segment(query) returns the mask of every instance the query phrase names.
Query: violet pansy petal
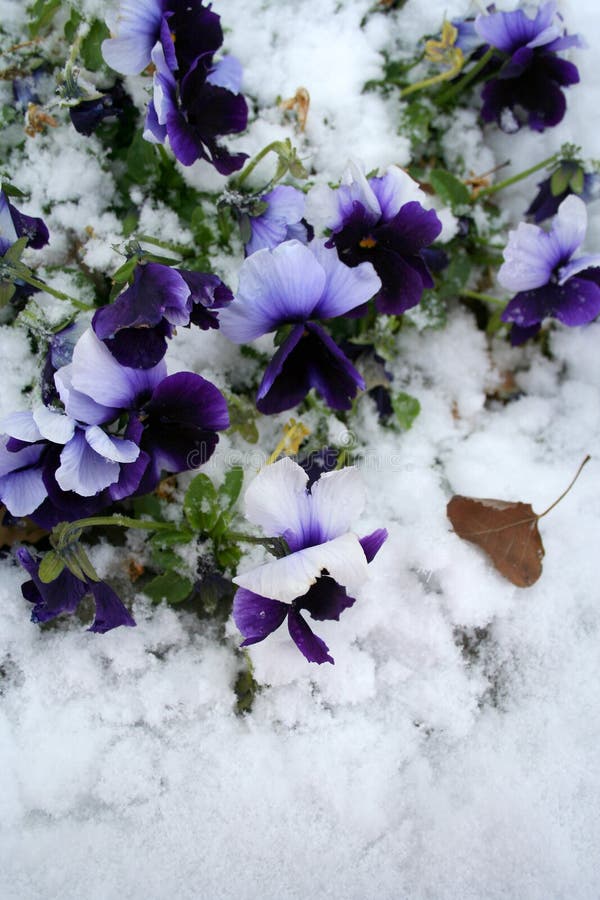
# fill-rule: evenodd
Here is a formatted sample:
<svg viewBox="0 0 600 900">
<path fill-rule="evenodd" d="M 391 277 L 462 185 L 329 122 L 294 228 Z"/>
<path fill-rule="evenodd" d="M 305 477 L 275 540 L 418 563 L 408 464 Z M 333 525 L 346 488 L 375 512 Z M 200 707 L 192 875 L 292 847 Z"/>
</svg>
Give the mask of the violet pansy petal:
<svg viewBox="0 0 600 900">
<path fill-rule="evenodd" d="M 105 406 L 97 403 L 85 394 L 72 388 L 72 380 L 73 364 L 59 368 L 54 375 L 54 380 L 59 396 L 65 407 L 67 414 L 78 421 L 87 424 L 100 424 L 110 421 L 116 417 L 119 412 L 118 408 Z"/>
<path fill-rule="evenodd" d="M 339 583 L 346 587 L 352 594 L 359 589 L 367 578 L 367 564 L 365 556 L 356 535 L 349 533 L 340 536 L 331 541 L 303 549 L 238 576 L 233 579 L 234 583 L 263 596 L 289 603 L 305 594 L 325 569 Z"/>
<path fill-rule="evenodd" d="M 102 340 L 112 337 L 124 328 L 145 327 L 158 325 L 164 317 L 171 325 L 185 325 L 189 323 L 190 309 L 190 289 L 178 271 L 157 263 L 148 263 L 136 268 L 133 284 L 120 294 L 113 303 L 96 311 L 92 325 L 95 334 Z"/>
<path fill-rule="evenodd" d="M 85 437 L 88 443 L 96 453 L 114 462 L 123 463 L 130 463 L 136 460 L 140 451 L 138 446 L 132 441 L 117 437 L 113 437 L 105 432 L 97 425 L 90 425 L 85 430 Z"/>
<path fill-rule="evenodd" d="M 152 48 L 159 37 L 163 8 L 162 0 L 122 0 L 116 17 L 111 19 L 111 31 L 116 31 L 116 35 L 102 42 L 102 54 L 107 64 L 116 71 L 125 74 L 134 75 L 140 73 L 150 63 Z"/>
<path fill-rule="evenodd" d="M 147 369 L 134 369 L 120 365 L 105 346 L 96 336 L 90 328 L 81 337 L 74 348 L 71 376 L 72 386 L 101 405 L 122 409 L 127 409 L 135 405 L 137 398 L 149 394 L 162 381 L 166 374 L 166 364 L 163 359 L 154 367 Z"/>
<path fill-rule="evenodd" d="M 508 242 L 503 252 L 504 261 L 498 272 L 498 281 L 505 288 L 512 291 L 530 291 L 549 282 L 554 266 L 560 261 L 560 256 L 556 257 L 556 248 L 551 244 L 547 233 L 537 226 L 527 223 L 520 223 L 517 228 L 509 233 Z"/>
<path fill-rule="evenodd" d="M 309 503 L 307 492 L 308 477 L 303 468 L 286 456 L 271 465 L 266 465 L 253 480 L 246 491 L 244 500 L 245 508 L 245 517 L 252 523 L 258 526 L 269 536 L 280 536 L 287 532 L 300 536 L 302 533 Z"/>
<path fill-rule="evenodd" d="M 368 563 L 372 561 L 381 548 L 388 537 L 388 533 L 387 529 L 383 528 L 375 530 L 375 531 L 359 539 L 362 548 Z"/>
<path fill-rule="evenodd" d="M 149 467 L 150 461 L 150 455 L 144 451 L 140 451 L 138 456 L 133 463 L 125 463 L 120 466 L 120 471 L 118 480 L 109 486 L 108 490 L 110 497 L 113 501 L 118 501 L 131 496 L 137 491 Z M 148 489 L 153 490 L 153 486 Z"/>
<path fill-rule="evenodd" d="M 95 582 L 89 581 L 88 587 L 94 597 L 95 605 L 95 620 L 88 630 L 97 633 L 103 633 L 120 626 L 126 626 L 131 627 L 136 625 L 135 621 L 118 596 L 110 586 L 103 582 Z"/>
<path fill-rule="evenodd" d="M 2 255 L 17 241 L 18 236 L 11 213 L 11 205 L 4 191 L 0 191 L 0 254 Z"/>
<path fill-rule="evenodd" d="M 311 519 L 320 532 L 322 542 L 331 540 L 347 532 L 363 511 L 366 501 L 366 490 L 358 469 L 354 467 L 346 467 L 340 470 L 325 473 L 316 481 L 311 490 L 310 501 Z"/>
<path fill-rule="evenodd" d="M 63 491 L 73 491 L 83 497 L 90 497 L 95 495 L 111 484 L 117 481 L 119 474 L 119 463 L 106 459 L 95 452 L 88 442 L 83 431 L 79 430 L 60 453 L 60 464 L 55 473 L 56 482 Z"/>
<path fill-rule="evenodd" d="M 338 189 L 340 207 L 346 213 L 352 209 L 355 202 L 360 203 L 374 221 L 381 217 L 381 208 L 377 197 L 369 181 L 366 177 L 362 166 L 355 160 L 351 160 L 342 178 L 342 183 Z"/>
<path fill-rule="evenodd" d="M 390 166 L 384 176 L 369 179 L 370 186 L 378 201 L 383 221 L 388 221 L 396 216 L 402 207 L 409 202 L 424 203 L 425 195 L 418 183 L 404 171 L 396 166 Z"/>
<path fill-rule="evenodd" d="M 546 316 L 551 314 L 558 289 L 550 284 L 534 290 L 517 293 L 507 305 L 501 315 L 502 322 L 512 321 L 521 328 L 528 328 L 542 321 Z"/>
<path fill-rule="evenodd" d="M 587 211 L 585 202 L 577 195 L 572 194 L 563 200 L 553 221 L 549 237 L 556 255 L 556 262 L 562 261 L 566 262 L 581 245 L 585 237 L 587 226 Z"/>
<path fill-rule="evenodd" d="M 340 316 L 361 305 L 373 297 L 381 287 L 381 281 L 371 263 L 366 262 L 352 268 L 341 262 L 335 249 L 325 247 L 324 242 L 315 240 L 308 246 L 325 272 L 326 280 L 321 297 L 313 311 L 313 318 L 325 319 Z"/>
<path fill-rule="evenodd" d="M 15 452 L 7 449 L 7 442 L 5 437 L 0 436 L 0 477 L 26 467 L 36 465 L 40 458 L 44 450 L 44 445 L 37 444 L 27 445 Z"/>
<path fill-rule="evenodd" d="M 71 417 L 57 410 L 56 411 L 44 406 L 40 406 L 33 410 L 33 419 L 39 430 L 42 437 L 54 443 L 65 445 L 72 438 L 75 428 L 75 422 Z"/>
<path fill-rule="evenodd" d="M 600 267 L 600 255 L 587 255 L 574 259 L 558 270 L 558 283 L 562 286 L 567 280 L 580 273 L 590 268 L 596 268 Z"/>
<path fill-rule="evenodd" d="M 241 88 L 243 72 L 241 62 L 235 57 L 230 55 L 224 57 L 212 68 L 207 77 L 206 81 L 214 85 L 225 88 L 233 93 L 239 93 Z"/>
<path fill-rule="evenodd" d="M 313 633 L 309 626 L 300 614 L 297 609 L 293 608 L 288 615 L 288 627 L 290 635 L 298 648 L 308 661 L 320 664 L 327 662 L 334 664 L 334 660 L 329 654 L 329 649 L 323 640 Z"/>
<path fill-rule="evenodd" d="M 34 512 L 48 496 L 43 480 L 43 472 L 41 468 L 26 468 L 8 473 L 0 477 L 0 497 L 9 512 L 14 516 L 27 516 Z"/>
<path fill-rule="evenodd" d="M 236 625 L 244 638 L 242 646 L 247 646 L 261 641 L 281 626 L 287 615 L 290 608 L 288 604 L 258 595 L 243 588 L 239 588 L 235 595 L 233 605 L 233 617 Z"/>
<path fill-rule="evenodd" d="M 249 256 L 262 249 L 272 249 L 285 241 L 288 236 L 288 227 L 284 219 L 270 216 L 265 213 L 262 216 L 250 219 L 251 235 L 250 239 L 245 245 L 245 252 Z"/>
<path fill-rule="evenodd" d="M 227 404 L 221 392 L 209 381 L 194 373 L 181 372 L 165 377 L 153 392 L 152 397 L 146 408 L 147 414 L 156 421 L 180 423 L 212 431 L 224 430 L 229 427 L 229 418 Z"/>
<path fill-rule="evenodd" d="M 12 437 L 29 443 L 33 443 L 42 439 L 42 435 L 33 417 L 32 410 L 13 412 L 5 417 L 0 421 L 0 429 L 4 432 Z"/>
<path fill-rule="evenodd" d="M 565 285 L 558 290 L 559 299 L 555 304 L 552 313 L 555 317 L 568 326 L 574 326 L 588 324 L 600 313 L 600 287 L 592 281 L 581 278 L 571 278 Z"/>
</svg>

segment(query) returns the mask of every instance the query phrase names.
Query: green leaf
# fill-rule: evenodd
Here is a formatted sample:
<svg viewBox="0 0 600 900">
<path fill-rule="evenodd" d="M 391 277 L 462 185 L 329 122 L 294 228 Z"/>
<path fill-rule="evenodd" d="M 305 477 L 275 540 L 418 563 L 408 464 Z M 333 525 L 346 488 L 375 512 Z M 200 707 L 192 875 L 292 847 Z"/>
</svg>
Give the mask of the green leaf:
<svg viewBox="0 0 600 900">
<path fill-rule="evenodd" d="M 8 282 L 0 282 L 0 308 L 6 306 L 10 301 L 14 295 L 16 290 L 16 286 L 12 283 Z"/>
<path fill-rule="evenodd" d="M 234 465 L 229 469 L 225 475 L 224 480 L 218 491 L 219 498 L 225 501 L 225 505 L 229 510 L 234 506 L 240 494 L 243 485 L 244 473 L 242 466 L 238 465 Z"/>
<path fill-rule="evenodd" d="M 583 168 L 579 167 L 572 176 L 570 180 L 569 185 L 574 194 L 582 195 L 584 188 L 584 173 Z"/>
<path fill-rule="evenodd" d="M 83 20 L 81 14 L 74 8 L 72 8 L 70 16 L 64 27 L 64 34 L 66 39 L 70 44 L 74 41 L 77 30 Z"/>
<path fill-rule="evenodd" d="M 569 180 L 571 175 L 571 167 L 566 167 L 561 165 L 551 176 L 550 183 L 551 194 L 555 197 L 560 195 L 566 191 L 569 184 Z"/>
<path fill-rule="evenodd" d="M 148 543 L 153 547 L 157 547 L 161 548 L 175 546 L 182 544 L 189 543 L 195 536 L 192 532 L 181 528 L 177 528 L 174 524 L 173 530 L 161 530 L 154 534 L 148 539 Z"/>
<path fill-rule="evenodd" d="M 47 28 L 61 5 L 61 0 L 36 0 L 31 9 L 31 19 L 29 25 L 29 33 L 31 38 L 37 37 L 39 33 Z"/>
<path fill-rule="evenodd" d="M 105 39 L 110 37 L 110 33 L 105 23 L 99 19 L 95 19 L 92 23 L 88 33 L 81 43 L 81 57 L 86 68 L 94 72 L 101 68 L 104 62 L 101 50 L 101 44 Z"/>
<path fill-rule="evenodd" d="M 438 168 L 432 170 L 429 176 L 429 180 L 437 195 L 447 204 L 453 209 L 458 206 L 468 205 L 470 201 L 470 195 L 466 185 L 452 174 L 446 170 Z"/>
<path fill-rule="evenodd" d="M 193 582 L 188 578 L 176 572 L 171 571 L 160 575 L 153 579 L 143 588 L 143 592 L 149 597 L 154 604 L 157 604 L 164 600 L 171 605 L 179 604 L 188 598 L 192 592 L 193 588 Z"/>
<path fill-rule="evenodd" d="M 458 295 L 465 286 L 469 278 L 471 271 L 471 262 L 466 254 L 460 253 L 456 253 L 452 257 L 448 266 L 444 273 L 443 278 L 438 288 L 437 292 L 440 297 L 445 298 L 454 297 Z"/>
<path fill-rule="evenodd" d="M 230 418 L 230 433 L 238 432 L 247 443 L 252 444 L 256 444 L 259 438 L 259 434 L 257 426 L 255 422 L 256 412 L 255 408 L 238 396 L 234 394 L 229 394 L 226 396 Z"/>
<path fill-rule="evenodd" d="M 400 391 L 399 393 L 392 395 L 391 402 L 398 421 L 402 429 L 409 430 L 417 416 L 419 415 L 421 407 L 418 399 Z"/>
<path fill-rule="evenodd" d="M 132 276 L 135 269 L 138 264 L 139 260 L 137 255 L 130 258 L 113 274 L 112 279 L 113 283 L 119 284 L 123 284 L 129 281 Z"/>
<path fill-rule="evenodd" d="M 14 264 L 19 262 L 24 251 L 27 245 L 28 238 L 25 235 L 13 243 L 6 251 L 2 259 L 7 262 Z"/>
<path fill-rule="evenodd" d="M 219 509 L 217 492 L 209 477 L 201 473 L 194 478 L 185 494 L 183 509 L 188 522 L 192 528 L 198 531 L 208 533 L 215 525 L 219 516 Z"/>
<path fill-rule="evenodd" d="M 65 562 L 56 551 L 52 550 L 46 553 L 41 562 L 39 567 L 38 576 L 42 583 L 49 583 L 55 580 L 61 573 L 65 566 Z"/>
<path fill-rule="evenodd" d="M 144 185 L 151 181 L 158 176 L 159 170 L 159 164 L 158 159 L 154 145 L 143 138 L 141 130 L 135 133 L 131 144 L 127 153 L 127 173 L 130 180 L 137 184 Z"/>
<path fill-rule="evenodd" d="M 248 668 L 240 672 L 237 677 L 234 686 L 234 691 L 237 697 L 236 708 L 237 714 L 242 715 L 251 711 L 256 694 L 260 691 L 260 687 L 254 678 L 251 665 L 248 658 Z"/>
</svg>

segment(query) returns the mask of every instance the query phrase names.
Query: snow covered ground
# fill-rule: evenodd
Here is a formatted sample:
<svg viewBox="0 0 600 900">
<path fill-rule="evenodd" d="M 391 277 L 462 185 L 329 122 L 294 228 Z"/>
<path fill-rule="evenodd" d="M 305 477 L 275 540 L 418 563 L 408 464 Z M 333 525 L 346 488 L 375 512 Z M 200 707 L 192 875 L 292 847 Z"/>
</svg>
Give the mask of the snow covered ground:
<svg viewBox="0 0 600 900">
<path fill-rule="evenodd" d="M 598 554 L 600 534 L 600 323 L 573 330 L 556 327 L 548 359 L 536 347 L 512 348 L 497 340 L 490 348 L 468 312 L 456 310 L 444 330 L 400 333 L 394 385 L 419 398 L 423 410 L 410 431 L 402 435 L 379 427 L 371 402 L 362 403 L 354 428 L 370 499 L 360 533 L 385 525 L 391 535 L 371 567 L 371 581 L 339 622 L 323 623 L 318 632 L 333 650 L 336 666 L 309 666 L 283 632 L 250 649 L 257 680 L 264 685 L 249 716 L 235 716 L 238 633 L 230 622 L 227 643 L 198 618 L 136 598 L 136 627 L 94 636 L 70 620 L 46 632 L 33 625 L 20 591 L 23 573 L 8 557 L 0 562 L 0 895 L 3 900 L 189 898 L 397 900 L 598 898 L 600 875 L 600 685 Z M 271 140 L 292 134 L 274 103 L 305 85 L 312 99 L 303 149 L 323 178 L 338 179 L 350 150 L 371 167 L 408 163 L 408 141 L 397 136 L 398 100 L 360 91 L 365 81 L 381 72 L 381 51 L 437 31 L 444 15 L 465 15 L 471 8 L 460 0 L 409 0 L 399 13 L 372 16 L 360 31 L 369 0 L 278 2 L 263 0 L 216 0 L 215 7 L 229 28 L 225 43 L 244 63 L 244 89 L 262 105 L 261 116 L 236 143 L 252 154 Z M 542 579 L 521 591 L 501 578 L 477 549 L 452 534 L 444 509 L 452 493 L 528 501 L 540 512 L 562 492 L 587 452 L 593 457 L 572 493 L 540 525 L 546 550 Z M 600 157 L 600 77 L 594 47 L 600 16 L 595 0 L 559 2 L 570 30 L 585 35 L 591 48 L 575 51 L 583 82 L 568 91 L 568 116 L 545 135 L 485 133 L 496 162 L 511 158 L 511 174 L 533 164 L 571 140 L 589 157 Z M 32 193 L 30 212 L 45 197 L 56 202 L 47 225 L 92 224 L 104 247 L 117 227 L 104 210 L 109 190 L 75 131 L 66 147 L 50 136 L 29 143 L 29 158 L 11 179 Z M 222 384 L 229 346 L 219 334 L 184 333 L 170 350 L 173 369 L 184 363 Z M 25 337 L 3 326 L 0 341 L 4 362 L 1 413 L 16 409 L 34 366 Z M 100 544 L 93 554 L 100 575 L 118 576 L 126 554 Z M 503 197 L 517 222 L 532 194 L 535 176 Z M 509 370 L 523 393 L 505 406 L 492 395 Z M 600 203 L 590 206 L 590 253 L 600 243 Z M 214 184 L 215 175 L 198 165 L 188 176 L 196 184 Z M 3 1 L 3 18 L 20 15 L 19 4 Z M 68 204 L 60 190 L 69 172 L 74 192 Z M 88 176 L 84 185 L 71 177 L 74 165 Z M 224 439 L 215 466 L 232 449 Z"/>
</svg>

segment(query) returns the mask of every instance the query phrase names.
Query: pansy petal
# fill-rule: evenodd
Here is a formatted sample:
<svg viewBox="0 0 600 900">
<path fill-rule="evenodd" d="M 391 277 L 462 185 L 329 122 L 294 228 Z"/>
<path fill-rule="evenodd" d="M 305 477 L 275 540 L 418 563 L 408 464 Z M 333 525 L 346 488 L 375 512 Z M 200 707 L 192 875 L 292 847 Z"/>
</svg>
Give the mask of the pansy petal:
<svg viewBox="0 0 600 900">
<path fill-rule="evenodd" d="M 0 497 L 9 512 L 14 516 L 27 516 L 34 512 L 48 496 L 43 480 L 43 472 L 41 467 L 36 468 L 32 467 L 8 473 L 0 477 Z"/>
<path fill-rule="evenodd" d="M 600 267 L 600 255 L 586 255 L 573 260 L 559 269 L 559 285 L 563 285 L 566 281 L 575 275 L 582 273 L 583 274 L 587 269 Z"/>
<path fill-rule="evenodd" d="M 404 205 L 410 202 L 415 202 L 422 204 L 425 199 L 425 195 L 418 183 L 403 170 L 396 166 L 390 166 L 384 176 L 370 178 L 369 184 L 379 203 L 382 219 L 387 222 L 394 217 Z"/>
<path fill-rule="evenodd" d="M 225 88 L 233 93 L 239 93 L 242 82 L 242 67 L 240 62 L 236 57 L 229 55 L 222 58 L 210 71 L 206 79 L 210 83 Z"/>
<path fill-rule="evenodd" d="M 239 588 L 235 595 L 233 605 L 233 617 L 237 627 L 245 639 L 241 646 L 247 646 L 262 641 L 282 624 L 286 617 L 290 608 L 288 604 L 275 600 L 260 596 L 243 588 Z"/>
<path fill-rule="evenodd" d="M 4 437 L 0 435 L 0 477 L 13 472 L 19 469 L 35 465 L 39 460 L 44 450 L 44 445 L 38 444 L 27 444 L 15 452 L 7 448 L 11 443 Z"/>
<path fill-rule="evenodd" d="M 54 374 L 54 381 L 60 398 L 68 415 L 79 422 L 87 424 L 101 424 L 112 420 L 118 415 L 119 409 L 97 403 L 85 394 L 73 388 L 72 383 L 73 365 L 69 364 L 58 369 Z"/>
<path fill-rule="evenodd" d="M 97 633 L 104 633 L 121 625 L 131 627 L 136 625 L 135 621 L 118 596 L 110 586 L 103 582 L 94 582 L 90 581 L 88 585 L 94 598 L 95 604 L 95 620 L 88 630 Z"/>
<path fill-rule="evenodd" d="M 42 439 L 41 433 L 34 419 L 32 411 L 29 410 L 12 413 L 4 417 L 0 422 L 0 429 L 4 432 L 12 437 L 25 442 L 33 443 Z"/>
<path fill-rule="evenodd" d="M 72 491 L 84 497 L 94 496 L 117 480 L 119 476 L 119 464 L 105 458 L 94 451 L 87 441 L 83 431 L 78 430 L 70 441 L 65 445 L 60 455 L 60 464 L 55 473 L 56 482 L 63 491 Z"/>
<path fill-rule="evenodd" d="M 288 627 L 290 635 L 298 648 L 309 662 L 314 662 L 320 664 L 327 662 L 334 664 L 333 658 L 328 653 L 329 649 L 323 640 L 313 633 L 310 627 L 296 609 L 291 609 L 288 618 Z"/>
<path fill-rule="evenodd" d="M 72 418 L 57 410 L 55 411 L 44 406 L 40 406 L 33 410 L 33 418 L 40 431 L 42 437 L 54 443 L 65 445 L 72 437 L 75 429 L 75 423 Z"/>
<path fill-rule="evenodd" d="M 139 447 L 132 441 L 109 435 L 97 425 L 91 425 L 85 429 L 85 436 L 88 443 L 96 453 L 112 461 L 122 463 L 130 463 L 135 461 L 139 454 Z"/>
<path fill-rule="evenodd" d="M 554 306 L 553 315 L 563 323 L 570 326 L 583 325 L 589 323 L 600 314 L 600 287 L 592 281 L 581 278 L 572 278 L 556 292 L 559 298 Z"/>
<path fill-rule="evenodd" d="M 573 194 L 567 197 L 560 205 L 556 216 L 553 221 L 549 237 L 556 255 L 556 260 L 566 262 L 581 245 L 585 237 L 587 226 L 587 211 L 585 202 L 579 197 Z"/>
<path fill-rule="evenodd" d="M 189 372 L 181 372 L 165 377 L 156 387 L 146 408 L 147 414 L 154 420 L 160 420 L 165 423 L 180 423 L 214 431 L 224 430 L 230 426 L 226 400 L 216 386 L 199 375 Z"/>
<path fill-rule="evenodd" d="M 361 587 L 367 577 L 367 564 L 365 556 L 356 535 L 347 533 L 325 543 L 303 549 L 238 576 L 232 580 L 238 585 L 261 595 L 289 603 L 305 594 L 323 571 L 327 571 L 338 583 L 343 585 L 353 594 Z"/>
<path fill-rule="evenodd" d="M 372 561 L 377 554 L 388 537 L 388 533 L 387 529 L 383 528 L 375 530 L 375 531 L 359 539 L 359 541 L 364 552 L 368 563 Z"/>
<path fill-rule="evenodd" d="M 334 248 L 326 248 L 323 241 L 314 240 L 308 246 L 325 272 L 326 280 L 322 294 L 312 313 L 313 318 L 326 319 L 340 316 L 371 299 L 381 287 L 381 281 L 370 262 L 366 262 L 352 268 L 343 264 Z"/>
<path fill-rule="evenodd" d="M 513 322 L 521 328 L 528 328 L 542 321 L 546 316 L 551 315 L 556 299 L 557 287 L 553 285 L 548 285 L 534 290 L 517 293 L 507 305 L 500 316 L 503 322 Z"/>
<path fill-rule="evenodd" d="M 162 0 L 122 0 L 117 16 L 111 18 L 111 31 L 116 31 L 116 35 L 102 42 L 102 52 L 104 59 L 109 66 L 120 73 L 134 75 L 140 73 L 150 62 L 152 48 L 159 36 L 163 5 Z"/>
<path fill-rule="evenodd" d="M 352 465 L 339 470 L 325 473 L 312 486 L 310 497 L 311 520 L 320 533 L 322 542 L 331 540 L 347 532 L 360 516 L 366 503 L 366 490 L 358 469 Z"/>
<path fill-rule="evenodd" d="M 309 501 L 307 490 L 308 477 L 304 469 L 287 456 L 272 464 L 264 466 L 248 487 L 244 496 L 245 516 L 250 522 L 258 526 L 269 536 L 280 536 L 287 532 L 301 536 L 308 513 Z"/>
<path fill-rule="evenodd" d="M 504 261 L 498 272 L 498 281 L 505 288 L 512 291 L 530 291 L 548 283 L 554 268 L 561 258 L 554 243 L 550 242 L 548 234 L 537 226 L 521 222 L 516 229 L 510 232 L 507 245 L 503 252 Z"/>
<path fill-rule="evenodd" d="M 328 620 L 339 620 L 341 613 L 352 606 L 356 599 L 348 595 L 345 589 L 328 576 L 318 578 L 316 583 L 312 586 L 304 597 L 298 599 L 295 604 L 298 608 L 307 610 L 313 619 L 321 621 Z"/>
</svg>

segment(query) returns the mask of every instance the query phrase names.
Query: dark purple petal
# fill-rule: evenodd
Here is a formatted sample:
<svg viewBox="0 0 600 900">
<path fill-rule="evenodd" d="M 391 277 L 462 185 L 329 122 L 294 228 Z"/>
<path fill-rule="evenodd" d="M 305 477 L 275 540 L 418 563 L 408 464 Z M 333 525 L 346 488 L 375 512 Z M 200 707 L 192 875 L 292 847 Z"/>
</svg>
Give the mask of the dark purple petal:
<svg viewBox="0 0 600 900">
<path fill-rule="evenodd" d="M 241 646 L 247 646 L 261 641 L 282 625 L 290 609 L 289 605 L 276 600 L 263 597 L 243 588 L 239 588 L 236 593 L 233 604 L 233 617 L 237 627 L 245 639 Z"/>
<path fill-rule="evenodd" d="M 381 548 L 384 542 L 387 540 L 388 534 L 387 530 L 385 528 L 381 529 L 378 529 L 370 534 L 358 539 L 364 552 L 368 563 L 372 561 Z"/>
<path fill-rule="evenodd" d="M 188 71 L 199 56 L 212 55 L 220 48 L 223 42 L 223 36 L 219 15 L 211 11 L 210 3 L 206 8 L 202 3 L 186 0 L 169 0 L 165 4 L 169 31 L 175 35 L 174 45 L 180 76 Z"/>
<path fill-rule="evenodd" d="M 323 473 L 335 470 L 339 457 L 339 452 L 336 448 L 327 447 L 317 451 L 302 459 L 298 460 L 298 464 L 304 469 L 308 476 L 307 488 L 309 489 L 318 479 Z"/>
<path fill-rule="evenodd" d="M 384 314 L 399 315 L 418 304 L 421 300 L 424 288 L 432 286 L 431 276 L 426 271 L 427 281 L 424 281 L 423 272 L 424 265 L 418 257 L 405 257 L 391 250 L 381 249 L 373 257 L 373 263 L 382 283 L 382 287 L 375 298 L 375 304 L 377 309 Z"/>
<path fill-rule="evenodd" d="M 188 324 L 191 305 L 189 288 L 178 271 L 167 266 L 155 263 L 149 263 L 136 267 L 133 284 L 120 294 L 113 303 L 96 311 L 93 320 L 93 328 L 97 336 L 102 340 L 114 337 L 117 332 L 123 328 L 146 327 L 158 325 L 164 317 L 172 325 Z"/>
<path fill-rule="evenodd" d="M 441 232 L 442 226 L 435 210 L 426 210 L 417 201 L 412 201 L 402 206 L 396 216 L 378 227 L 375 235 L 378 243 L 405 255 L 416 255 L 422 249 L 435 241 Z"/>
<path fill-rule="evenodd" d="M 9 200 L 8 205 L 14 226 L 18 237 L 27 237 L 28 246 L 33 249 L 39 249 L 49 243 L 49 233 L 45 224 L 41 218 L 28 216 L 18 210 Z"/>
<path fill-rule="evenodd" d="M 538 323 L 528 327 L 521 327 L 515 324 L 512 325 L 510 336 L 510 342 L 512 346 L 520 346 L 539 332 L 541 327 L 540 323 Z"/>
<path fill-rule="evenodd" d="M 540 322 L 550 314 L 556 302 L 558 287 L 550 284 L 530 291 L 523 291 L 516 294 L 503 311 L 501 317 L 504 322 L 513 322 L 521 328 L 527 328 Z"/>
<path fill-rule="evenodd" d="M 555 317 L 568 326 L 575 326 L 590 323 L 600 312 L 600 287 L 592 281 L 585 278 L 584 273 L 580 273 L 578 277 L 572 277 L 561 287 L 557 291 L 557 295 L 552 312 Z"/>
<path fill-rule="evenodd" d="M 87 136 L 92 134 L 105 118 L 120 117 L 133 108 L 132 100 L 124 89 L 122 82 L 118 81 L 112 89 L 103 93 L 97 98 L 90 100 L 84 100 L 75 106 L 69 107 L 69 114 L 73 125 L 78 132 Z"/>
<path fill-rule="evenodd" d="M 24 598 L 35 604 L 32 614 L 32 621 L 38 623 L 46 622 L 63 613 L 72 614 L 87 591 L 86 585 L 74 576 L 66 567 L 54 581 L 47 583 L 41 582 L 38 575 L 39 567 L 39 561 L 35 560 L 26 548 L 21 548 L 16 553 L 17 559 L 30 576 L 31 580 L 22 586 L 22 591 Z"/>
<path fill-rule="evenodd" d="M 341 613 L 355 603 L 355 598 L 348 596 L 345 588 L 340 585 L 328 576 L 320 576 L 306 594 L 296 600 L 294 606 L 298 609 L 306 609 L 314 620 L 339 620 Z"/>
<path fill-rule="evenodd" d="M 121 365 L 131 368 L 149 369 L 158 364 L 166 354 L 167 348 L 167 339 L 173 335 L 173 328 L 166 320 L 162 320 L 159 324 L 153 327 L 123 328 L 112 338 L 105 338 L 103 341 L 113 356 Z"/>
<path fill-rule="evenodd" d="M 121 625 L 131 627 L 136 624 L 131 615 L 113 589 L 103 582 L 96 582 L 88 581 L 88 588 L 94 597 L 95 605 L 95 620 L 88 630 L 97 633 L 104 633 Z"/>
<path fill-rule="evenodd" d="M 179 270 L 191 293 L 192 310 L 189 321 L 204 330 L 219 327 L 218 310 L 227 306 L 233 299 L 233 292 L 214 274 L 204 273 L 185 270 Z"/>
<path fill-rule="evenodd" d="M 310 323 L 305 326 L 297 325 L 279 348 L 266 370 L 257 395 L 257 408 L 264 413 L 280 412 L 298 404 L 313 386 L 331 408 L 338 409 L 349 409 L 358 389 L 364 389 L 364 380 L 332 339 L 320 326 Z"/>
<path fill-rule="evenodd" d="M 146 413 L 154 422 L 179 423 L 214 431 L 224 430 L 229 427 L 229 418 L 226 401 L 220 391 L 210 382 L 195 373 L 181 372 L 164 378 L 155 389 L 146 408 Z"/>
<path fill-rule="evenodd" d="M 298 648 L 309 662 L 315 662 L 319 664 L 327 662 L 334 664 L 333 658 L 328 653 L 329 649 L 323 640 L 314 634 L 306 622 L 296 609 L 291 607 L 288 617 L 288 627 L 290 635 Z"/>
</svg>

